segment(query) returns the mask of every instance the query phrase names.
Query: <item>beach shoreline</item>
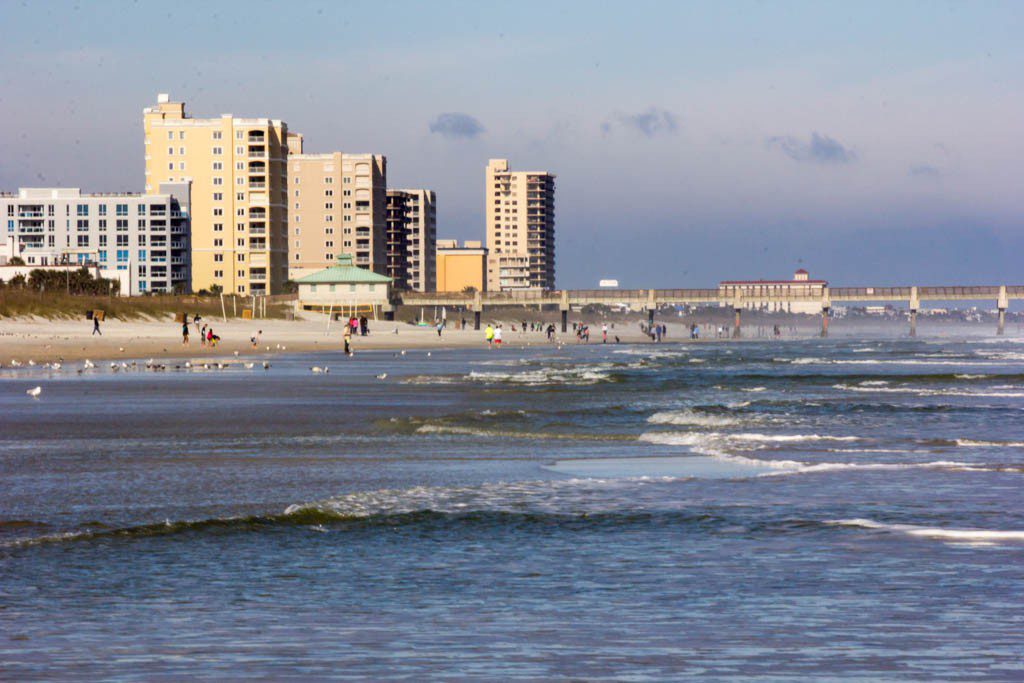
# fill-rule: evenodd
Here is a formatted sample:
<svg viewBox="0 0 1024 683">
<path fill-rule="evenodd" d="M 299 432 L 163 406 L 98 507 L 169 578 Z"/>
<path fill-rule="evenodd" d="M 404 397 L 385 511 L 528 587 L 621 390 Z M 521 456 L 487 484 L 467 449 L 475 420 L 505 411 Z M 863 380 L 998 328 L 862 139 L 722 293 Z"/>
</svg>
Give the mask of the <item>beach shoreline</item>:
<svg viewBox="0 0 1024 683">
<path fill-rule="evenodd" d="M 14 359 L 23 364 L 32 359 L 36 363 L 91 360 L 100 361 L 158 358 L 199 358 L 220 359 L 238 356 L 260 357 L 285 353 L 334 352 L 343 350 L 343 321 L 332 321 L 329 327 L 325 317 L 321 319 L 278 320 L 274 319 L 246 320 L 205 320 L 221 338 L 217 347 L 201 345 L 195 325 L 190 325 L 190 344 L 182 344 L 181 324 L 171 320 L 108 320 L 101 324 L 101 334 L 92 334 L 92 322 L 86 321 L 31 319 L 0 319 L 0 366 L 9 366 Z M 483 330 L 446 328 L 439 338 L 435 328 L 388 321 L 370 321 L 368 336 L 353 335 L 353 350 L 432 350 L 486 347 Z M 577 342 L 572 330 L 564 334 L 556 333 L 556 342 L 548 342 L 544 331 L 524 332 L 503 321 L 503 346 L 510 348 Z M 617 329 L 609 329 L 609 345 L 618 336 L 622 344 L 655 344 L 634 325 L 619 325 Z M 669 324 L 670 333 L 663 343 L 691 342 L 682 325 Z M 601 326 L 591 325 L 590 345 L 601 344 Z M 262 331 L 255 347 L 250 343 L 250 337 Z M 700 341 L 727 341 L 721 338 Z"/>
</svg>

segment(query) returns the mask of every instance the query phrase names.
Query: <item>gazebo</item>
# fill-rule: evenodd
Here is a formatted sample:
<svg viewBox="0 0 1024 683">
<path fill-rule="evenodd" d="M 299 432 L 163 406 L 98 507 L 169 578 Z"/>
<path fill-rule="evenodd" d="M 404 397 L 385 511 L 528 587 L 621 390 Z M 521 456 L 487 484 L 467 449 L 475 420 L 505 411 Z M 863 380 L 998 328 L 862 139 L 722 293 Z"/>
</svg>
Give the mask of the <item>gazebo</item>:
<svg viewBox="0 0 1024 683">
<path fill-rule="evenodd" d="M 304 310 L 317 309 L 327 312 L 349 313 L 355 315 L 366 313 L 375 314 L 389 305 L 389 299 L 391 278 L 384 276 L 354 265 L 351 254 L 338 254 L 334 265 L 296 280 L 298 287 L 298 296 L 297 307 Z"/>
</svg>

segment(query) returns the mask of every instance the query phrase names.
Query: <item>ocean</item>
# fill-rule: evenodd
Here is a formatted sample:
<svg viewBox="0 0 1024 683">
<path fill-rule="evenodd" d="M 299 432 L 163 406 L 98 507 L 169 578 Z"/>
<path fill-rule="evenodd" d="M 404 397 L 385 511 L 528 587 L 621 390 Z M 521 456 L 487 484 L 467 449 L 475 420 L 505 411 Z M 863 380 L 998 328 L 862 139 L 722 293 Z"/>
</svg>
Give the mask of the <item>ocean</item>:
<svg viewBox="0 0 1024 683">
<path fill-rule="evenodd" d="M 356 679 L 385 680 L 667 680 L 699 676 L 736 680 L 1022 680 L 1024 669 L 1024 342 L 990 337 L 937 339 L 845 339 L 688 344 L 532 346 L 524 349 L 477 349 L 275 356 L 267 370 L 233 361 L 225 368 L 88 369 L 69 362 L 58 373 L 36 367 L 0 370 L 0 677 L 7 680 Z"/>
</svg>

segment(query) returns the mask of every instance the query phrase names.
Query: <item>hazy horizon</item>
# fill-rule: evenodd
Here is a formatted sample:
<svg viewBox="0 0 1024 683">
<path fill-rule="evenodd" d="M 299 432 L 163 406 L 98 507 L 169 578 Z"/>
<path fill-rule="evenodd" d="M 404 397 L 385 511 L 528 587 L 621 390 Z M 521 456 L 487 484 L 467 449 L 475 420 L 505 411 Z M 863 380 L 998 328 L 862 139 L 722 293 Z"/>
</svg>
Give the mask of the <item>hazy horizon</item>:
<svg viewBox="0 0 1024 683">
<path fill-rule="evenodd" d="M 1012 3 L 734 3 L 722 5 L 631 3 L 629 7 L 601 8 L 582 2 L 477 7 L 458 3 L 292 3 L 284 13 L 268 2 L 181 3 L 174 7 L 100 2 L 92 4 L 35 3 L 0 7 L 8 32 L 0 48 L 4 66 L 0 99 L 0 190 L 29 186 L 75 186 L 91 192 L 143 189 L 142 109 L 166 91 L 194 116 L 270 116 L 305 136 L 307 151 L 376 152 L 388 156 L 388 182 L 392 187 L 428 187 L 438 192 L 438 238 L 483 239 L 483 177 L 488 157 L 508 158 L 515 170 L 547 170 L 556 174 L 557 286 L 593 287 L 601 277 L 618 278 L 624 287 L 712 286 L 723 278 L 785 278 L 798 266 L 836 284 L 1016 284 L 1023 279 L 1017 257 L 1024 245 L 1017 161 L 1024 145 L 1023 6 Z"/>
</svg>

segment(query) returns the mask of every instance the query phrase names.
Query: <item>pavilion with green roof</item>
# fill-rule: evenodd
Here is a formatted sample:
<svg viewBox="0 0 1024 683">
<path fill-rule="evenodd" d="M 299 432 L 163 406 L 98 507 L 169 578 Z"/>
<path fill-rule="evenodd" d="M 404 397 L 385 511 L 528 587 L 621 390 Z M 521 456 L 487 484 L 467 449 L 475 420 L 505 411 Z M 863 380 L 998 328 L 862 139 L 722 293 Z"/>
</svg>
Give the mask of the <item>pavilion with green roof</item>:
<svg viewBox="0 0 1024 683">
<path fill-rule="evenodd" d="M 345 310 L 349 309 L 364 312 L 371 309 L 375 312 L 389 304 L 391 278 L 357 266 L 353 262 L 352 256 L 348 254 L 338 254 L 334 265 L 297 279 L 298 289 L 298 308 Z"/>
</svg>

